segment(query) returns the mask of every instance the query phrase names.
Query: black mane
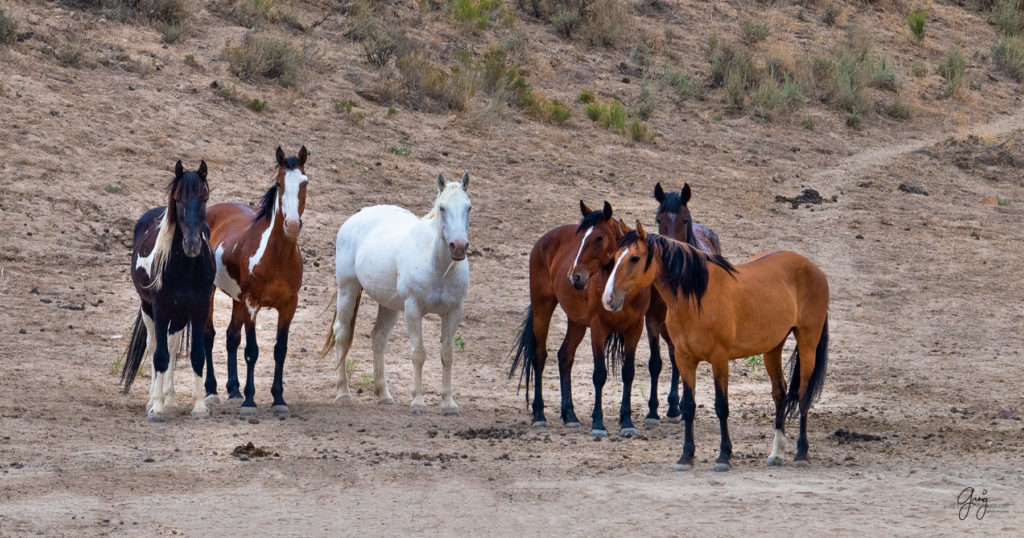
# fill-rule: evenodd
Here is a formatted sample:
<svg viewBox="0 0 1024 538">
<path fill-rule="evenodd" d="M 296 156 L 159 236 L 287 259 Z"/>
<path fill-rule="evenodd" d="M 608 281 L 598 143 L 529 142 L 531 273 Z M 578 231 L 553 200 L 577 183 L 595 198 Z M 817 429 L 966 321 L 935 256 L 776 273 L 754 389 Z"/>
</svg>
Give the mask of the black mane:
<svg viewBox="0 0 1024 538">
<path fill-rule="evenodd" d="M 293 170 L 299 168 L 300 164 L 298 158 L 294 156 L 285 158 L 285 166 L 286 170 Z"/>
<path fill-rule="evenodd" d="M 674 296 L 682 294 L 685 299 L 694 298 L 699 309 L 708 283 L 708 274 L 707 263 L 709 262 L 719 266 L 731 275 L 735 272 L 734 266 L 722 256 L 708 254 L 688 244 L 678 242 L 650 232 L 647 236 L 648 251 L 645 271 L 656 253 L 661 256 L 663 268 L 661 279 L 672 291 Z M 639 237 L 636 231 L 630 231 L 619 242 L 619 248 L 626 248 L 638 242 Z"/>
<path fill-rule="evenodd" d="M 255 222 L 267 217 L 267 218 L 273 215 L 275 202 L 277 197 L 278 185 L 276 181 L 268 190 L 263 197 L 260 204 L 260 208 L 253 220 Z"/>
<path fill-rule="evenodd" d="M 605 219 L 603 211 L 599 210 L 597 211 L 593 211 L 587 214 L 581 221 L 577 229 L 577 234 L 589 228 L 597 225 Z"/>
</svg>

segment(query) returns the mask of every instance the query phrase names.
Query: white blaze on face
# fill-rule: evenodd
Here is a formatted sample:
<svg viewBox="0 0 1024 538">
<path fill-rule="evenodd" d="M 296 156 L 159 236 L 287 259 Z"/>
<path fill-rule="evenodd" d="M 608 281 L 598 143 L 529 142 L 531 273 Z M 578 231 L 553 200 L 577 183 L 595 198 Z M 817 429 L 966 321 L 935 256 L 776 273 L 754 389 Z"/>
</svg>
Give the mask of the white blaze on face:
<svg viewBox="0 0 1024 538">
<path fill-rule="evenodd" d="M 270 236 L 274 227 L 276 217 L 279 207 L 280 196 L 275 198 L 274 209 L 267 227 L 261 236 L 260 244 L 256 252 L 250 257 L 249 264 L 249 270 L 251 275 L 262 258 L 266 250 Z"/>
<path fill-rule="evenodd" d="M 589 236 L 593 231 L 594 227 L 589 227 L 584 235 L 578 252 L 575 258 L 573 265 L 570 270 L 571 271 L 575 270 L 578 264 L 580 257 L 585 246 L 587 240 Z"/>
<path fill-rule="evenodd" d="M 284 178 L 284 192 L 281 197 L 284 216 L 286 222 L 298 222 L 300 218 L 299 209 L 299 193 L 301 185 L 309 180 L 298 168 L 286 171 Z"/>
<path fill-rule="evenodd" d="M 614 289 L 615 278 L 622 261 L 628 253 L 628 249 L 623 251 L 616 261 L 614 268 L 606 284 L 604 292 L 602 297 L 602 301 L 605 307 L 609 307 Z"/>
<path fill-rule="evenodd" d="M 240 285 L 228 274 L 225 264 L 222 259 L 224 251 L 223 242 L 217 248 L 215 252 L 215 258 L 216 270 L 215 283 L 216 287 L 228 294 L 233 300 L 237 301 L 241 293 Z"/>
</svg>

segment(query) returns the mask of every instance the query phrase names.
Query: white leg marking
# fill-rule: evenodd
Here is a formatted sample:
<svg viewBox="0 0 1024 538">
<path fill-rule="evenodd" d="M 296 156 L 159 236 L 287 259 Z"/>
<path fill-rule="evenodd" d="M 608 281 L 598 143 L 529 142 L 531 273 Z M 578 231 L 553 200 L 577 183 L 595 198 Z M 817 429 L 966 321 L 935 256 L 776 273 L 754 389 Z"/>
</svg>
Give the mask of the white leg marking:
<svg viewBox="0 0 1024 538">
<path fill-rule="evenodd" d="M 628 252 L 628 250 L 624 250 L 617 260 L 610 276 L 606 284 L 602 297 L 602 302 L 605 307 L 607 307 L 611 300 L 614 289 L 615 276 L 622 260 L 624 259 Z"/>
<path fill-rule="evenodd" d="M 250 274 L 252 274 L 256 265 L 258 265 L 266 250 L 270 236 L 274 227 L 277 213 L 279 208 L 280 200 L 280 194 L 275 200 L 273 213 L 267 227 L 261 236 L 261 239 L 259 247 L 256 252 L 252 255 L 249 261 L 249 268 Z"/>
<path fill-rule="evenodd" d="M 774 438 L 772 451 L 768 458 L 770 460 L 780 460 L 784 457 L 786 440 L 784 433 L 780 429 L 776 429 Z"/>
<path fill-rule="evenodd" d="M 224 247 L 222 242 L 217 248 L 215 252 L 216 273 L 215 280 L 215 286 L 228 294 L 233 300 L 238 301 L 241 293 L 240 285 L 233 279 L 229 275 L 222 259 Z"/>
<path fill-rule="evenodd" d="M 580 247 L 576 256 L 573 264 L 571 268 L 570 267 L 570 272 L 575 270 L 587 240 L 589 236 L 593 231 L 594 227 L 589 227 L 585 233 L 581 242 Z"/>
<path fill-rule="evenodd" d="M 260 307 L 257 303 L 257 305 L 252 304 L 249 298 L 247 297 L 244 303 L 250 315 L 250 319 L 252 319 L 255 323 L 255 319 Z"/>
<path fill-rule="evenodd" d="M 169 333 L 168 338 L 168 344 L 169 358 L 168 369 L 163 376 L 163 399 L 165 408 L 169 408 L 176 407 L 176 395 L 174 385 L 174 373 L 181 343 L 182 338 L 186 331 L 184 328 L 176 333 Z"/>
<path fill-rule="evenodd" d="M 193 390 L 194 406 L 191 415 L 194 418 L 210 418 L 210 413 L 205 400 L 205 390 L 202 376 L 195 376 L 194 386 Z"/>
</svg>

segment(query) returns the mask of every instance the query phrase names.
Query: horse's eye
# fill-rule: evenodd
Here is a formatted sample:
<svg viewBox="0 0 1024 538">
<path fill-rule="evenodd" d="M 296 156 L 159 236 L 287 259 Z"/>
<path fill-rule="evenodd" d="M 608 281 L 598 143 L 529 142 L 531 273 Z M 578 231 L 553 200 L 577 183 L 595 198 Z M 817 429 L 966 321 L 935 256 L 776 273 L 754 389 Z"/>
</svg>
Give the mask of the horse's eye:
<svg viewBox="0 0 1024 538">
<path fill-rule="evenodd" d="M 604 239 L 604 237 L 602 236 L 598 236 L 596 240 L 598 242 L 602 242 Z"/>
<path fill-rule="evenodd" d="M 443 205 L 441 208 L 440 206 L 440 210 L 442 213 L 446 212 L 446 209 Z"/>
<path fill-rule="evenodd" d="M 638 256 L 633 256 L 630 258 L 630 262 L 636 264 L 634 263 L 638 263 L 640 261 L 640 257 Z"/>
</svg>

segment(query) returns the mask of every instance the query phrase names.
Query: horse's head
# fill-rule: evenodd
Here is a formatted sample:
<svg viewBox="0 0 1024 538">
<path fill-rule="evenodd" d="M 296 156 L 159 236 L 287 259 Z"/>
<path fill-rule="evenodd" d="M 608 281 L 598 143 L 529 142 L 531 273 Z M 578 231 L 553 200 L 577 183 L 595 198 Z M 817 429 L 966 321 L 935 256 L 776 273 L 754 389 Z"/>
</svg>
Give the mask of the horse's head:
<svg viewBox="0 0 1024 538">
<path fill-rule="evenodd" d="M 618 247 L 614 254 L 615 263 L 610 276 L 606 283 L 602 298 L 602 303 L 607 310 L 614 312 L 620 311 L 624 303 L 625 299 L 652 285 L 656 276 L 656 270 L 651 262 L 654 254 L 653 249 L 643 228 L 641 222 L 637 219 L 636 230 L 626 233 L 619 242 Z"/>
<path fill-rule="evenodd" d="M 443 173 L 438 173 L 437 182 L 439 193 L 434 205 L 434 211 L 438 218 L 442 239 L 447 245 L 450 257 L 455 261 L 460 261 L 466 259 L 468 247 L 468 233 L 471 204 L 467 191 L 469 180 L 468 170 L 462 176 L 461 182 L 447 182 Z"/>
<path fill-rule="evenodd" d="M 609 203 L 605 200 L 602 211 L 592 211 L 581 199 L 580 208 L 583 218 L 577 229 L 576 235 L 580 238 L 580 244 L 573 264 L 570 268 L 567 276 L 572 286 L 578 290 L 585 289 L 591 275 L 598 272 L 600 268 L 607 265 L 611 262 L 617 241 L 625 232 L 619 222 L 612 218 L 613 210 Z"/>
<path fill-rule="evenodd" d="M 286 157 L 281 147 L 276 148 L 276 156 L 278 167 L 276 181 L 280 199 L 280 205 L 284 218 L 284 233 L 291 238 L 296 238 L 301 228 L 301 216 L 304 210 L 306 195 L 306 187 L 308 179 L 304 171 L 304 167 L 308 154 L 306 148 L 302 146 L 297 157 Z"/>
<path fill-rule="evenodd" d="M 691 190 L 689 184 L 685 183 L 680 193 L 673 192 L 666 194 L 659 183 L 655 186 L 654 197 L 660 204 L 657 211 L 656 218 L 659 234 L 684 243 L 692 243 L 693 233 L 690 213 L 687 204 L 691 196 Z"/>
<path fill-rule="evenodd" d="M 172 212 L 174 222 L 182 233 L 182 248 L 185 254 L 190 257 L 198 256 L 201 251 L 206 220 L 206 206 L 209 195 L 209 190 L 207 182 L 207 164 L 202 160 L 197 172 L 185 171 L 180 160 L 175 165 L 175 178 L 171 183 L 169 189 L 168 211 Z"/>
</svg>

